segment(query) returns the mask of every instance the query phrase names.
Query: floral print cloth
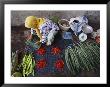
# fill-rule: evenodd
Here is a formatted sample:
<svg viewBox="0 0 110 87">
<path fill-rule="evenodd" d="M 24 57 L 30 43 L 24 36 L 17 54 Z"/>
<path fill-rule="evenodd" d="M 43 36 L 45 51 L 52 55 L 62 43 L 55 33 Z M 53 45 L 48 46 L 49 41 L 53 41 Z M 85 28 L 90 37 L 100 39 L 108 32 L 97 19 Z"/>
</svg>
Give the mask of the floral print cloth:
<svg viewBox="0 0 110 87">
<path fill-rule="evenodd" d="M 48 35 L 49 34 L 51 30 L 55 30 L 55 31 L 59 30 L 59 27 L 54 23 L 50 20 L 49 19 L 45 19 L 45 22 L 41 25 L 39 26 L 40 32 L 42 35 L 42 43 L 46 43 Z M 34 29 L 31 29 L 31 34 L 35 34 Z"/>
<path fill-rule="evenodd" d="M 48 35 L 51 30 L 55 30 L 55 31 L 59 30 L 59 27 L 54 23 L 50 20 L 48 19 L 46 19 L 46 22 L 40 26 L 40 31 L 42 35 L 42 43 L 45 43 L 47 40 Z"/>
</svg>

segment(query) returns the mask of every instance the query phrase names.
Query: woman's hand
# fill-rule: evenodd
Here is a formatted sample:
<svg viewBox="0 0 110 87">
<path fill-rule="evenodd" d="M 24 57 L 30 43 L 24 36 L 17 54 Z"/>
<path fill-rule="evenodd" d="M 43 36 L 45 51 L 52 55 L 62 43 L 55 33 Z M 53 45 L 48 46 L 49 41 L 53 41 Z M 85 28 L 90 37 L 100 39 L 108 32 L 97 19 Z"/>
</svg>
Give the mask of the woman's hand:
<svg viewBox="0 0 110 87">
<path fill-rule="evenodd" d="M 42 39 L 42 34 L 41 34 L 39 29 L 36 28 L 35 30 L 37 34 L 40 39 L 41 41 Z"/>
<path fill-rule="evenodd" d="M 31 40 L 32 38 L 32 33 L 28 38 L 28 40 Z"/>
</svg>

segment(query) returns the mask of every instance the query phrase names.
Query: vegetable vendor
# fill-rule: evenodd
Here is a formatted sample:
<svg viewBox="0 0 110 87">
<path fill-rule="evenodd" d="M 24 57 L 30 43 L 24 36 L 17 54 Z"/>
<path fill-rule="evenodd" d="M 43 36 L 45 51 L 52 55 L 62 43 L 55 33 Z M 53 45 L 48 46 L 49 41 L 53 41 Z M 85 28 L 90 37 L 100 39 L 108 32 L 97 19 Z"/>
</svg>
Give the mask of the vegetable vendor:
<svg viewBox="0 0 110 87">
<path fill-rule="evenodd" d="M 32 34 L 36 35 L 37 33 L 37 35 L 40 39 L 40 42 L 45 43 L 48 45 L 51 45 L 54 39 L 54 35 L 58 32 L 59 28 L 57 25 L 50 20 L 46 18 L 38 18 L 34 16 L 28 16 L 25 21 L 25 27 L 30 28 L 31 28 L 31 34 L 30 38 L 32 38 Z"/>
</svg>

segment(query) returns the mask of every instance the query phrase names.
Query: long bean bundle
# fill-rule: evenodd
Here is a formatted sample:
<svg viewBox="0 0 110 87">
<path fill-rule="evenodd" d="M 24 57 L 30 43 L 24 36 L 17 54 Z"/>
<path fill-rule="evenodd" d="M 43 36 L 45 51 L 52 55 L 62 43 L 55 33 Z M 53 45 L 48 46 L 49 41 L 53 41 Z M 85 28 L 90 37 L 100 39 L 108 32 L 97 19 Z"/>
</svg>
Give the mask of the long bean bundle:
<svg viewBox="0 0 110 87">
<path fill-rule="evenodd" d="M 89 70 L 95 69 L 93 70 L 97 69 L 98 65 L 99 67 L 100 61 L 100 48 L 97 43 L 93 42 L 94 43 L 90 42 L 85 42 L 81 43 L 77 45 L 76 45 L 73 47 L 67 47 L 65 50 L 65 60 L 68 68 L 74 75 L 78 72 L 83 69 L 84 70 L 91 71 Z"/>
</svg>

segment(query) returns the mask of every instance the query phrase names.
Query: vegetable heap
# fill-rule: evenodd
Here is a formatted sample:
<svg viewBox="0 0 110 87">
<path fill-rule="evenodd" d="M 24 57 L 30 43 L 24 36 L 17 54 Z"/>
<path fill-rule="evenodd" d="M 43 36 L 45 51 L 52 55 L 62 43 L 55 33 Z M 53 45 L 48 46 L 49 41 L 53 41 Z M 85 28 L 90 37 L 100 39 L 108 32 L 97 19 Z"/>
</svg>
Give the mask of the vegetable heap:
<svg viewBox="0 0 110 87">
<path fill-rule="evenodd" d="M 18 58 L 16 57 L 18 57 L 17 52 L 12 52 L 11 59 L 11 65 L 12 63 L 11 70 L 11 75 L 14 75 L 12 74 L 16 72 L 18 62 Z"/>
<path fill-rule="evenodd" d="M 71 74 L 75 75 L 81 70 L 85 70 L 89 71 L 92 70 L 96 70 L 98 67 L 100 63 L 100 49 L 98 44 L 94 42 L 90 43 L 92 42 L 84 42 L 77 45 L 72 46 L 74 47 L 69 47 L 65 49 L 65 59 L 68 69 L 73 73 Z"/>
<path fill-rule="evenodd" d="M 28 76 L 31 74 L 34 76 L 34 73 L 35 61 L 33 58 L 32 54 L 27 55 L 25 54 L 23 58 L 22 66 L 23 68 L 23 77 Z"/>
<path fill-rule="evenodd" d="M 30 46 L 35 49 L 39 49 L 41 47 L 41 43 L 37 43 L 37 44 L 31 41 L 32 40 L 28 40 L 24 43 L 29 46 Z"/>
<path fill-rule="evenodd" d="M 11 76 L 16 77 L 22 77 L 21 67 L 20 66 L 19 62 L 20 62 L 18 58 L 19 58 L 19 54 L 18 49 L 16 52 L 12 52 L 11 57 L 11 66 L 12 64 L 11 69 Z"/>
<path fill-rule="evenodd" d="M 55 23 L 57 24 L 59 20 L 59 17 L 57 16 L 53 16 L 49 19 L 51 20 Z"/>
</svg>

